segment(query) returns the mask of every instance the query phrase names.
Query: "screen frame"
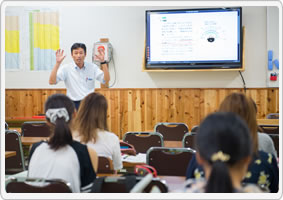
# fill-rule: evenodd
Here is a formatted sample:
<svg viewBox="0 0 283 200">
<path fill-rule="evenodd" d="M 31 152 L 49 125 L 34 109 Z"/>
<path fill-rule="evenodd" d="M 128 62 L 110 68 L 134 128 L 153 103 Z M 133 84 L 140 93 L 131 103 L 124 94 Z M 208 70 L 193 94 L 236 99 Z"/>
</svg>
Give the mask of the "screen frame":
<svg viewBox="0 0 283 200">
<path fill-rule="evenodd" d="M 244 36 L 242 24 L 242 7 L 226 7 L 224 8 L 199 8 L 177 9 L 155 10 L 146 10 L 145 14 L 145 22 L 146 28 L 145 26 L 146 33 L 145 37 L 144 64 L 144 70 L 163 70 L 167 69 L 180 70 L 206 70 L 204 71 L 211 70 L 219 69 L 226 70 L 239 70 L 244 71 L 243 54 L 244 50 L 243 45 L 243 38 Z M 239 60 L 236 62 L 231 62 L 226 60 L 220 61 L 189 61 L 185 62 L 185 63 L 181 61 L 173 64 L 171 63 L 166 63 L 162 62 L 158 63 L 151 63 L 148 61 L 149 47 L 148 48 L 149 39 L 148 41 L 150 29 L 149 31 L 148 16 L 151 13 L 158 13 L 167 12 L 171 13 L 178 12 L 183 12 L 188 11 L 186 12 L 203 11 L 209 11 L 207 10 L 223 12 L 230 11 L 235 11 L 239 12 L 239 19 L 238 24 L 239 36 L 238 34 L 239 40 Z"/>
</svg>

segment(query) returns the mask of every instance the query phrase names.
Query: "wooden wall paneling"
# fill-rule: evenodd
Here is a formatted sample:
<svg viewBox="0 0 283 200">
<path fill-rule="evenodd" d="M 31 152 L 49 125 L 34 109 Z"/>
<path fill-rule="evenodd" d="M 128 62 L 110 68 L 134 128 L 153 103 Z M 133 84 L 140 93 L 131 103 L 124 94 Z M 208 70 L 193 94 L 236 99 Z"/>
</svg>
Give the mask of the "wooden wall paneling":
<svg viewBox="0 0 283 200">
<path fill-rule="evenodd" d="M 199 125 L 202 119 L 204 118 L 205 114 L 204 115 L 205 109 L 205 103 L 204 90 L 200 90 L 200 110 L 199 108 L 200 121 L 197 122 L 196 125 Z"/>
<path fill-rule="evenodd" d="M 172 103 L 173 115 L 173 119 L 171 119 L 175 122 L 179 122 L 182 118 L 181 119 L 179 112 L 180 114 L 180 100 L 181 102 L 180 96 L 181 98 L 180 94 L 180 90 L 179 89 L 175 89 L 174 91 L 173 89 L 173 98 Z"/>
<path fill-rule="evenodd" d="M 164 99 L 161 97 L 163 96 L 162 93 L 162 89 L 157 89 L 156 92 L 156 123 L 163 122 L 164 120 L 163 116 L 162 107 L 165 107 L 164 103 Z"/>
<path fill-rule="evenodd" d="M 126 131 L 135 131 L 134 128 L 134 124 L 133 126 L 134 121 L 133 106 L 133 92 L 132 90 L 128 90 L 127 99 L 128 105 L 127 103 L 128 107 L 128 111 L 127 122 L 126 122 L 128 125 L 128 130 Z"/>
<path fill-rule="evenodd" d="M 151 97 L 150 95 L 151 101 L 151 106 L 152 104 L 151 111 L 150 110 L 151 114 L 152 121 L 150 123 L 150 127 L 149 125 L 150 129 L 148 130 L 154 130 L 154 126 L 158 123 L 158 116 L 159 116 L 157 108 L 157 104 L 159 103 L 158 98 L 158 90 L 151 90 Z"/>
<path fill-rule="evenodd" d="M 6 90 L 5 93 L 5 112 L 4 110 L 5 114 L 5 117 L 10 116 L 12 116 L 12 109 L 14 108 L 13 103 L 14 96 L 10 94 L 12 93 L 11 92 Z"/>
<path fill-rule="evenodd" d="M 164 117 L 162 122 L 170 122 L 170 95 L 169 93 L 170 89 L 166 90 L 167 89 L 162 89 L 162 94 L 161 98 L 165 99 L 164 100 L 163 102 L 165 103 L 162 105 L 161 106 L 162 113 L 163 117 Z"/>
<path fill-rule="evenodd" d="M 27 116 L 33 116 L 33 113 L 36 112 L 33 105 L 37 104 L 36 103 L 36 101 L 34 101 L 33 96 L 35 96 L 36 93 L 39 93 L 34 91 L 25 90 L 24 93 L 23 102 L 28 102 L 24 105 L 26 106 L 23 106 L 24 110 L 24 115 Z"/>
<path fill-rule="evenodd" d="M 114 91 L 116 92 L 109 91 L 112 93 L 113 97 L 110 98 L 113 98 L 114 104 L 114 114 L 112 119 L 111 120 L 113 119 L 114 123 L 113 131 L 114 130 L 116 131 L 114 132 L 120 136 L 120 130 L 119 117 L 120 103 L 119 105 L 120 99 L 120 93 L 119 95 L 120 91 L 118 90 Z"/>
<path fill-rule="evenodd" d="M 30 104 L 27 97 L 27 90 L 23 90 L 19 91 L 20 95 L 18 96 L 18 100 L 19 108 L 17 111 L 16 115 L 19 116 L 28 116 L 26 115 L 31 113 L 26 111 L 29 110 L 27 109 L 31 110 L 30 105 L 29 107 Z"/>
<path fill-rule="evenodd" d="M 192 126 L 193 121 L 193 117 L 196 116 L 195 110 L 193 109 L 194 107 L 194 91 L 192 90 L 184 90 L 182 96 L 184 97 L 182 102 L 180 103 L 183 103 L 183 110 L 180 112 L 183 112 L 183 118 L 181 118 L 179 122 L 182 122 L 187 124 L 189 128 L 189 130 Z"/>
<path fill-rule="evenodd" d="M 142 127 L 141 122 L 142 121 L 141 116 L 142 109 L 141 108 L 141 90 L 140 89 L 134 90 L 134 95 L 135 93 L 133 101 L 134 107 L 134 126 L 133 130 L 135 130 L 139 132 L 142 131 Z"/>
<path fill-rule="evenodd" d="M 153 121 L 154 123 L 154 120 L 153 115 L 154 117 L 153 108 L 153 103 L 155 99 L 152 93 L 152 90 L 145 90 L 144 93 L 144 127 L 143 131 L 152 131 L 154 126 Z"/>
<path fill-rule="evenodd" d="M 112 130 L 111 123 L 111 115 L 112 111 L 111 113 L 112 103 L 110 98 L 110 94 L 109 90 L 99 90 L 101 91 L 96 91 L 99 93 L 103 95 L 104 95 L 107 100 L 108 105 L 107 116 L 107 121 L 108 129 L 111 130 Z"/>
<path fill-rule="evenodd" d="M 117 92 L 118 91 L 113 91 L 109 90 L 106 92 L 108 97 L 108 101 L 110 105 L 109 110 L 110 111 L 109 114 L 110 117 L 109 118 L 110 121 L 109 124 L 110 127 L 109 128 L 111 132 L 116 132 L 114 133 L 118 134 L 117 131 L 117 124 L 115 122 L 117 121 L 114 119 L 118 118 L 116 116 L 116 110 L 115 95 Z"/>
<path fill-rule="evenodd" d="M 125 112 L 124 117 L 124 129 L 123 133 L 130 131 L 129 124 L 129 112 L 130 114 L 129 105 L 129 101 L 128 97 L 129 93 L 128 95 L 129 91 L 127 90 L 123 91 L 124 93 L 124 114 Z"/>
<path fill-rule="evenodd" d="M 163 88 L 163 91 L 164 97 L 163 97 L 165 101 L 165 110 L 166 108 L 164 115 L 165 113 L 166 119 L 165 117 L 166 121 L 167 122 L 172 122 L 171 104 L 171 100 L 172 96 L 171 91 L 172 93 L 172 89 L 170 89 L 164 90 Z"/>
<path fill-rule="evenodd" d="M 213 90 L 205 89 L 204 92 L 204 116 L 206 116 L 211 113 L 217 111 L 219 99 L 218 97 L 218 93 L 217 90 Z"/>
<path fill-rule="evenodd" d="M 221 102 L 223 101 L 225 97 L 233 92 L 244 92 L 244 89 L 232 88 L 221 88 L 217 89 L 199 88 L 175 88 L 165 89 L 167 88 L 157 89 L 153 88 L 149 89 L 102 89 L 98 88 L 96 91 L 104 95 L 108 102 L 108 113 L 107 118 L 110 132 L 111 131 L 118 135 L 121 139 L 124 134 L 129 131 L 148 131 L 153 130 L 154 126 L 157 122 L 183 122 L 187 124 L 191 130 L 193 125 L 198 125 L 204 117 L 212 112 L 217 111 Z M 6 118 L 21 117 L 32 117 L 33 115 L 44 114 L 44 103 L 50 95 L 57 93 L 67 94 L 65 89 L 6 89 L 5 112 Z M 246 94 L 254 99 L 258 107 L 258 118 L 265 118 L 268 113 L 275 112 L 279 112 L 279 89 L 275 88 L 251 88 L 247 90 Z"/>
<path fill-rule="evenodd" d="M 268 102 L 267 104 L 268 95 L 267 90 L 262 91 L 258 90 L 257 89 L 257 93 L 259 100 L 259 106 L 257 106 L 258 110 L 259 117 L 257 114 L 258 118 L 266 118 L 267 112 L 267 108 L 268 104 L 267 106 Z"/>
<path fill-rule="evenodd" d="M 277 89 L 270 89 L 272 90 L 268 90 L 268 99 L 267 114 L 270 113 L 278 113 L 279 111 L 279 90 Z"/>
<path fill-rule="evenodd" d="M 191 123 L 189 125 L 190 131 L 192 127 L 199 124 L 203 117 L 201 114 L 201 110 L 205 109 L 204 108 L 204 105 L 203 96 L 201 96 L 201 94 L 203 95 L 200 90 L 193 90 L 192 98 L 193 102 L 193 111 L 191 115 L 190 116 L 190 121 Z"/>
<path fill-rule="evenodd" d="M 141 131 L 145 131 L 145 90 L 140 89 L 140 95 L 141 99 L 140 101 L 141 117 Z"/>
</svg>

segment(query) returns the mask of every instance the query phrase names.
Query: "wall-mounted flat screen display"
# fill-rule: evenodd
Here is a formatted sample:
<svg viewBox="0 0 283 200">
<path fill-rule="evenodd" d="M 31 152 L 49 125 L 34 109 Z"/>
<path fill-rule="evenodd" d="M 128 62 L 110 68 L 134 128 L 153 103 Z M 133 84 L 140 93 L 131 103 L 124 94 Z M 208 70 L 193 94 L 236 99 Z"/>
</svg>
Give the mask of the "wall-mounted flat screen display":
<svg viewBox="0 0 283 200">
<path fill-rule="evenodd" d="M 211 69 L 242 68 L 242 9 L 239 7 L 235 8 L 217 8 L 170 10 L 146 10 L 146 41 L 145 56 L 147 69 Z"/>
</svg>

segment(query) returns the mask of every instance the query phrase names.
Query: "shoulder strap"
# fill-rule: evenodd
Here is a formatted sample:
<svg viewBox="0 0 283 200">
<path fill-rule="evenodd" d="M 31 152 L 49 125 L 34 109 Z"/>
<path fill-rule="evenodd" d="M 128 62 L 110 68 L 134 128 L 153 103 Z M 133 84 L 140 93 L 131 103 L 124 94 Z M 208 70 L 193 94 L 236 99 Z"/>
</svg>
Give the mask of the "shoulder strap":
<svg viewBox="0 0 283 200">
<path fill-rule="evenodd" d="M 73 148 L 77 155 L 79 161 L 80 167 L 81 186 L 82 187 L 83 187 L 91 183 L 96 178 L 96 174 L 94 169 L 93 168 L 90 158 L 87 148 L 87 146 L 76 141 L 74 141 L 69 145 Z"/>
</svg>

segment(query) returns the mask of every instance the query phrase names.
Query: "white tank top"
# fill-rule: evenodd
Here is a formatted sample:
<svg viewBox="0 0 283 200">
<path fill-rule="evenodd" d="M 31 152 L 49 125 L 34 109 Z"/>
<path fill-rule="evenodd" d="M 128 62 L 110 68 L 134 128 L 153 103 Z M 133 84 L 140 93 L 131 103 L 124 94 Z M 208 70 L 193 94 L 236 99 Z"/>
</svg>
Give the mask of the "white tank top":
<svg viewBox="0 0 283 200">
<path fill-rule="evenodd" d="M 33 178 L 43 178 L 48 179 L 57 178 L 61 179 L 71 184 L 71 188 L 72 192 L 80 192 L 80 187 L 81 183 L 80 178 L 80 166 L 78 158 L 73 148 L 69 144 L 55 151 L 49 148 L 47 143 L 44 142 L 38 146 L 34 152 L 32 156 L 29 164 L 28 177 Z"/>
</svg>

